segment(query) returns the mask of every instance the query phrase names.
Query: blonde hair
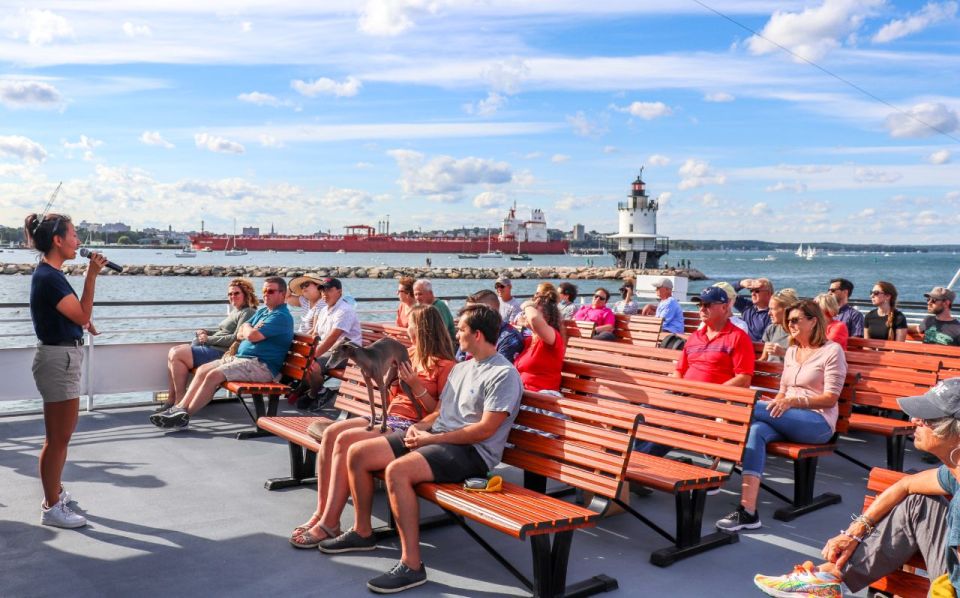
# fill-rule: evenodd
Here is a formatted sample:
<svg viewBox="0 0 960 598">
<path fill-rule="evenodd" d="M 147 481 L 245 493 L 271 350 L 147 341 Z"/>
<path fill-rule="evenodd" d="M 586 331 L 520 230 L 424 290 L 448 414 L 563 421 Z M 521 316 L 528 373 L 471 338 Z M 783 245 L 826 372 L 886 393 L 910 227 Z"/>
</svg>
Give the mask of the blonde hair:
<svg viewBox="0 0 960 598">
<path fill-rule="evenodd" d="M 429 371 L 435 368 L 439 360 L 454 360 L 453 344 L 439 311 L 431 305 L 417 304 L 412 307 L 409 314 L 409 322 L 416 328 L 416 338 L 412 360 L 415 366 L 422 371 Z"/>
<path fill-rule="evenodd" d="M 836 316 L 839 311 L 839 305 L 832 293 L 821 293 L 815 297 L 815 300 L 823 311 L 825 316 L 829 318 Z"/>
</svg>

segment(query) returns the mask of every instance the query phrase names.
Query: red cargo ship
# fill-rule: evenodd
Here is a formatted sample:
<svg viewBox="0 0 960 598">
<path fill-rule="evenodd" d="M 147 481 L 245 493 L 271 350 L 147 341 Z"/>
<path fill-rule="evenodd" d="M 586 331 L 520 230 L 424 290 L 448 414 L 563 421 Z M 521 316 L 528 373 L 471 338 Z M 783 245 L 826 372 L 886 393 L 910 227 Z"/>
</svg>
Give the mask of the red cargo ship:
<svg viewBox="0 0 960 598">
<path fill-rule="evenodd" d="M 377 233 L 374 227 L 361 225 L 348 227 L 345 235 L 283 236 L 277 235 L 255 236 L 218 235 L 203 233 L 190 237 L 193 247 L 198 250 L 209 249 L 219 251 L 236 248 L 251 251 L 278 251 L 335 252 L 339 251 L 363 253 L 437 253 L 476 254 L 499 251 L 506 255 L 520 253 L 540 255 L 563 254 L 569 247 L 568 241 L 523 241 L 495 239 L 472 239 L 448 237 L 401 237 Z"/>
</svg>

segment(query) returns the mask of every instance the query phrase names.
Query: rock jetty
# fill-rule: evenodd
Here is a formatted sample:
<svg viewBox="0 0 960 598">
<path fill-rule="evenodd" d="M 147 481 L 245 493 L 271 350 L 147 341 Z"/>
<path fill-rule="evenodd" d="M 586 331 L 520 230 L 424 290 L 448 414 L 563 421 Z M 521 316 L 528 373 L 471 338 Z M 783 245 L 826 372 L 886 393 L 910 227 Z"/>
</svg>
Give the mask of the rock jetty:
<svg viewBox="0 0 960 598">
<path fill-rule="evenodd" d="M 221 266 L 205 265 L 189 266 L 177 265 L 171 266 L 146 265 L 142 266 L 126 266 L 121 274 L 105 268 L 101 275 L 148 276 L 187 276 L 240 277 L 261 278 L 269 276 L 280 276 L 288 278 L 309 274 L 320 277 L 393 279 L 405 275 L 417 278 L 445 279 L 494 279 L 500 276 L 505 276 L 515 279 L 578 279 L 585 280 L 608 279 L 622 279 L 643 275 L 680 276 L 693 280 L 704 280 L 707 276 L 695 269 L 633 269 L 602 267 L 511 267 L 489 268 L 449 267 L 365 267 L 361 266 L 341 267 L 233 266 Z M 7 264 L 0 266 L 0 273 L 7 275 L 31 275 L 36 264 Z M 79 275 L 85 273 L 86 263 L 66 264 L 63 269 L 67 275 Z"/>
</svg>

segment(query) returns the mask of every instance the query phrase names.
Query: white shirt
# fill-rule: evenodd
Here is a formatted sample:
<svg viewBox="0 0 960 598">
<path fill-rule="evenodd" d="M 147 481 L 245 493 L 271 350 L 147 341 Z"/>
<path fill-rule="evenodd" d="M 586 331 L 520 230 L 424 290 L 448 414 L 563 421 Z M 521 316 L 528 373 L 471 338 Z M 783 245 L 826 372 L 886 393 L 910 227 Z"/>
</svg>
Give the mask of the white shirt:
<svg viewBox="0 0 960 598">
<path fill-rule="evenodd" d="M 315 332 L 319 338 L 323 339 L 335 329 L 342 331 L 342 337 L 358 345 L 362 345 L 362 335 L 359 320 L 355 309 L 341 297 L 333 306 L 329 306 L 323 301 L 319 302 L 320 309 L 315 328 Z"/>
</svg>

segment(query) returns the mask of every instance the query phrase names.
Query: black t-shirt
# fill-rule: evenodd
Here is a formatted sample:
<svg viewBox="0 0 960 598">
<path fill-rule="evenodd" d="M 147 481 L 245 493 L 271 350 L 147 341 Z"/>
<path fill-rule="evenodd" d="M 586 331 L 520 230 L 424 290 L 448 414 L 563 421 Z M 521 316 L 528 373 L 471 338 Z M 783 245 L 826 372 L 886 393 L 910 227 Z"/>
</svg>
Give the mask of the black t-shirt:
<svg viewBox="0 0 960 598">
<path fill-rule="evenodd" d="M 76 324 L 55 309 L 57 305 L 67 294 L 76 294 L 63 273 L 45 262 L 41 262 L 34 271 L 31 284 L 30 304 L 31 316 L 36 334 L 39 340 L 45 344 L 53 344 L 82 338 L 83 333 L 82 327 Z"/>
<path fill-rule="evenodd" d="M 880 316 L 875 308 L 866 314 L 864 320 L 865 329 L 869 331 L 869 335 L 871 339 L 887 340 L 889 331 L 887 324 L 887 316 Z M 901 311 L 894 309 L 893 330 L 904 329 L 908 327 L 907 321 L 905 316 Z"/>
<path fill-rule="evenodd" d="M 930 315 L 925 318 L 919 327 L 921 332 L 923 332 L 923 343 L 928 344 L 949 345 L 960 346 L 960 321 L 953 319 L 946 321 L 937 320 L 936 316 Z"/>
</svg>

